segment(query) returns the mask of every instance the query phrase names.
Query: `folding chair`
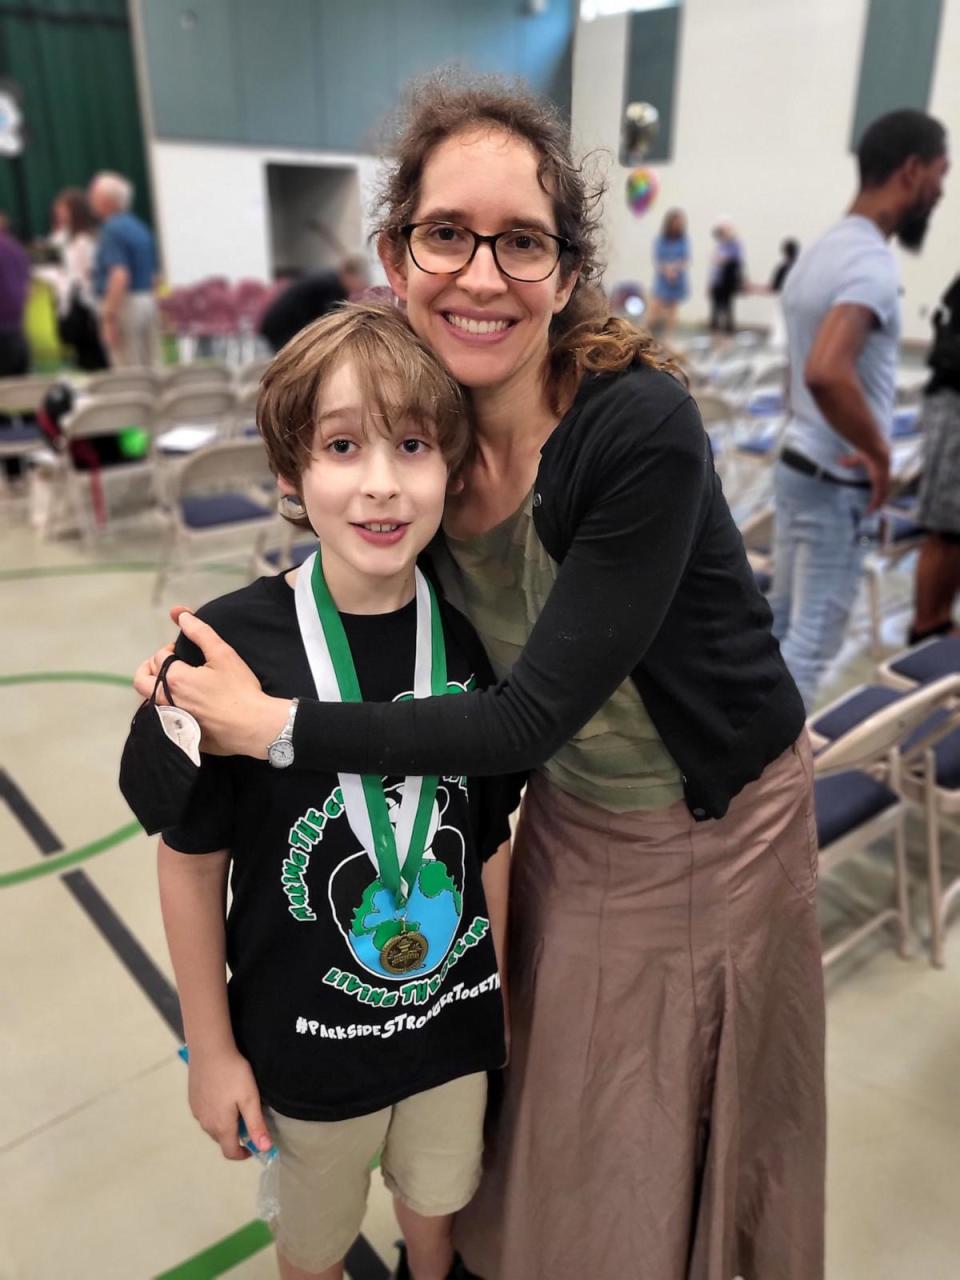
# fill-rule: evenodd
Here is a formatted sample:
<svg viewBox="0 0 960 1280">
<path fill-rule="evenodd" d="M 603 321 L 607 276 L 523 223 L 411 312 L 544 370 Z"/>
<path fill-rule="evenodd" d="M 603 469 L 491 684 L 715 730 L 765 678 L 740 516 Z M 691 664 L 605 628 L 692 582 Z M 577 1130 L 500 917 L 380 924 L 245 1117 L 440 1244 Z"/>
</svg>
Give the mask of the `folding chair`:
<svg viewBox="0 0 960 1280">
<path fill-rule="evenodd" d="M 272 362 L 271 357 L 254 359 L 241 366 L 236 372 L 236 383 L 239 388 L 245 388 L 252 384 L 258 386 L 262 375 Z"/>
<path fill-rule="evenodd" d="M 124 367 L 91 376 L 83 386 L 83 394 L 93 396 L 138 394 L 156 396 L 162 385 L 162 375 L 159 370 L 147 367 Z"/>
<path fill-rule="evenodd" d="M 169 523 L 166 549 L 154 584 L 153 599 L 157 604 L 172 573 L 185 571 L 194 548 L 209 543 L 219 535 L 244 533 L 247 537 L 242 548 L 254 573 L 257 545 L 255 535 L 277 525 L 275 482 L 262 440 L 253 439 L 217 442 L 189 456 L 168 476 L 166 512 Z M 231 550 L 213 558 L 235 558 L 239 551 Z"/>
<path fill-rule="evenodd" d="M 213 426 L 221 436 L 229 435 L 233 424 L 233 417 L 236 400 L 235 392 L 228 383 L 218 384 L 197 384 L 166 391 L 157 404 L 156 417 L 162 430 L 168 430 L 183 424 Z"/>
<path fill-rule="evenodd" d="M 771 589 L 773 568 L 772 547 L 774 527 L 774 510 L 772 505 L 766 505 L 753 513 L 739 524 L 740 531 L 749 563 L 760 591 L 765 594 Z"/>
<path fill-rule="evenodd" d="M 951 677 L 905 694 L 873 685 L 857 689 L 812 719 L 809 727 L 815 748 L 817 826 L 820 843 L 820 868 L 825 874 L 885 835 L 893 834 L 894 854 L 895 905 L 881 909 L 823 954 L 825 968 L 857 946 L 863 939 L 892 922 L 896 924 L 899 955 L 908 956 L 910 925 L 906 855 L 907 776 L 902 752 L 911 735 L 933 721 L 943 730 L 944 716 L 954 717 L 951 709 L 960 693 L 960 677 Z"/>
<path fill-rule="evenodd" d="M 259 382 L 250 382 L 239 386 L 235 393 L 235 401 L 233 415 L 233 433 L 238 436 L 252 436 L 257 434 L 256 419 L 256 408 L 259 395 Z"/>
<path fill-rule="evenodd" d="M 48 390 L 63 378 L 56 376 L 39 376 L 26 375 L 0 378 L 0 416 L 18 420 L 25 416 L 34 414 L 41 404 Z"/>
<path fill-rule="evenodd" d="M 233 383 L 233 372 L 224 360 L 209 359 L 173 366 L 166 374 L 163 385 L 163 392 L 168 394 L 181 389 L 199 387 L 227 387 Z"/>
<path fill-rule="evenodd" d="M 153 485 L 155 474 L 155 420 L 153 395 L 132 394 L 89 398 L 64 418 L 62 425 L 64 449 L 58 456 L 56 472 L 62 476 L 65 500 L 64 513 L 67 517 L 67 527 L 78 528 L 86 543 L 91 540 L 97 523 L 105 524 L 109 508 L 108 491 L 134 479 L 144 478 L 152 501 L 155 496 Z M 147 432 L 149 438 L 146 452 L 127 461 L 100 466 L 92 449 L 90 463 L 84 465 L 82 444 L 104 437 L 114 436 L 128 429 L 139 429 Z M 51 503 L 45 533 L 48 537 L 57 524 L 56 501 Z"/>
<path fill-rule="evenodd" d="M 714 457 L 718 470 L 724 465 L 728 452 L 732 447 L 742 420 L 742 413 L 728 396 L 713 390 L 698 390 L 695 397 L 704 427 L 709 437 Z"/>
<path fill-rule="evenodd" d="M 310 530 L 299 529 L 282 520 L 282 527 L 265 530 L 259 534 L 254 554 L 255 571 L 261 575 L 268 575 L 299 566 L 318 546 L 317 540 Z"/>
<path fill-rule="evenodd" d="M 23 459 L 45 444 L 46 438 L 33 419 L 48 389 L 58 380 L 52 377 L 24 376 L 0 378 L 0 428 L 0 497 L 6 498 L 10 489 L 6 468 L 3 464 L 5 459 Z"/>
<path fill-rule="evenodd" d="M 915 687 L 952 674 L 960 673 L 960 635 L 933 637 L 894 655 L 877 667 L 877 678 L 883 684 L 893 689 L 909 690 Z"/>
<path fill-rule="evenodd" d="M 931 965 L 938 968 L 944 967 L 945 932 L 950 909 L 960 895 L 960 872 L 945 884 L 942 854 L 942 826 L 960 832 L 960 707 L 956 706 L 934 717 L 904 748 L 902 787 L 905 798 L 923 813 L 925 822 Z M 960 684 L 960 677 L 952 675 L 903 697 L 913 697 L 952 680 Z"/>
</svg>

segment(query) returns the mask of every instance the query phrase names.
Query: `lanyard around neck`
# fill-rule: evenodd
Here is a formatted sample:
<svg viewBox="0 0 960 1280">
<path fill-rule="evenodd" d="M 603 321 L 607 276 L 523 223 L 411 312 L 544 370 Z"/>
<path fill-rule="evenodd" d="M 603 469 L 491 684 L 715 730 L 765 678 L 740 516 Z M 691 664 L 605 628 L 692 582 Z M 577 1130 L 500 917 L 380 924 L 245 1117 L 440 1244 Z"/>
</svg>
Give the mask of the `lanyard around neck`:
<svg viewBox="0 0 960 1280">
<path fill-rule="evenodd" d="M 391 823 L 380 775 L 338 774 L 349 825 L 377 869 L 381 882 L 401 907 L 416 881 L 428 842 L 438 782 L 437 776 L 406 777 L 396 830 Z M 320 553 L 316 551 L 299 569 L 295 590 L 298 624 L 320 701 L 360 702 L 362 696 L 350 647 L 341 619 L 325 581 Z M 442 625 L 434 590 L 420 571 L 416 569 L 416 648 L 413 697 L 445 694 L 447 690 L 446 656 Z"/>
</svg>

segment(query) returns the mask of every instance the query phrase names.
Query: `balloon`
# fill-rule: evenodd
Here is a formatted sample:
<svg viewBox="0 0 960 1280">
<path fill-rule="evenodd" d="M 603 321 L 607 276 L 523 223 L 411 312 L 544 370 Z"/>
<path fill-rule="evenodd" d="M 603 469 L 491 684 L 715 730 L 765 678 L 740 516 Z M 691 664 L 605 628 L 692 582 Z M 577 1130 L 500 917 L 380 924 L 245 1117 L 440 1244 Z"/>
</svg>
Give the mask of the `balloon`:
<svg viewBox="0 0 960 1280">
<path fill-rule="evenodd" d="M 639 168 L 632 171 L 627 180 L 626 186 L 627 202 L 635 216 L 640 217 L 646 213 L 654 202 L 659 190 L 659 180 L 655 172 L 647 168 Z"/>
<path fill-rule="evenodd" d="M 616 313 L 624 313 L 632 318 L 637 319 L 643 315 L 646 309 L 645 295 L 642 284 L 632 281 L 626 281 L 617 285 L 613 290 L 610 296 L 610 302 L 611 310 Z"/>
<path fill-rule="evenodd" d="M 639 164 L 647 154 L 657 135 L 659 127 L 659 111 L 653 104 L 642 102 L 629 103 L 624 113 L 621 131 L 620 163 L 627 167 Z"/>
</svg>

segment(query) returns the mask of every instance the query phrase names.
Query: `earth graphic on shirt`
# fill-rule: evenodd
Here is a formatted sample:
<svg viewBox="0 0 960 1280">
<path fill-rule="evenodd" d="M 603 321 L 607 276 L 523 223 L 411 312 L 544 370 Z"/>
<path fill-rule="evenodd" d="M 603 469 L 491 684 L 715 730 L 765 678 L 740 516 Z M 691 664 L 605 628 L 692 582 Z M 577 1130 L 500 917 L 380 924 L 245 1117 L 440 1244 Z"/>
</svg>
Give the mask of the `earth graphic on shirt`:
<svg viewBox="0 0 960 1280">
<path fill-rule="evenodd" d="M 377 876 L 370 880 L 372 865 L 366 853 L 362 851 L 345 860 L 334 872 L 330 882 L 330 901 L 347 944 L 362 967 L 379 978 L 402 980 L 427 974 L 443 963 L 456 936 L 463 910 L 464 838 L 457 828 L 443 825 L 443 814 L 449 806 L 449 794 L 444 786 L 438 789 L 429 847 L 405 903 L 399 904 Z M 417 933 L 426 943 L 426 952 L 401 973 L 384 965 L 382 953 L 393 938 L 405 933 Z M 392 788 L 387 790 L 388 806 L 394 826 L 398 810 Z"/>
</svg>

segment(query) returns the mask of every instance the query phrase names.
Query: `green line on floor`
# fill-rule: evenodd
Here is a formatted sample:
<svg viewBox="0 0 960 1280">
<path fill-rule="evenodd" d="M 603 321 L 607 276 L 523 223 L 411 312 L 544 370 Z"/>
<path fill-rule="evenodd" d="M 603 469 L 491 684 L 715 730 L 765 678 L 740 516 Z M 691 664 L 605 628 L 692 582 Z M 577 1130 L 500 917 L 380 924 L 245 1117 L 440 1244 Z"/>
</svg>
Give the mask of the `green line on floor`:
<svg viewBox="0 0 960 1280">
<path fill-rule="evenodd" d="M 253 1221 L 229 1236 L 155 1278 L 155 1280 L 210 1280 L 223 1274 L 272 1243 L 271 1234 L 265 1222 Z"/>
<path fill-rule="evenodd" d="M 133 821 L 96 840 L 79 847 L 11 871 L 0 874 L 0 889 L 47 875 L 59 873 L 79 863 L 87 860 L 143 832 L 139 822 Z"/>
<path fill-rule="evenodd" d="M 122 676 L 110 673 L 77 671 L 51 671 L 0 675 L 0 687 L 23 684 L 69 682 L 90 683 L 99 683 L 124 687 L 133 692 L 132 676 Z"/>
<path fill-rule="evenodd" d="M 56 874 L 108 850 L 142 832 L 140 824 L 134 820 L 107 834 L 79 847 L 11 871 L 0 873 L 0 889 L 47 875 Z M 0 687 L 28 684 L 73 682 L 103 684 L 132 689 L 131 677 L 99 672 L 85 672 L 53 671 L 0 675 Z"/>
</svg>

